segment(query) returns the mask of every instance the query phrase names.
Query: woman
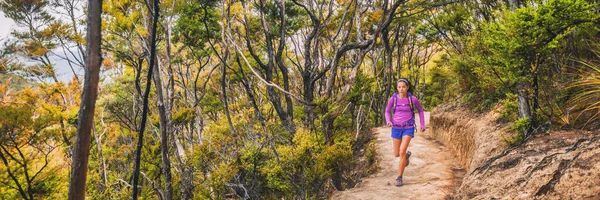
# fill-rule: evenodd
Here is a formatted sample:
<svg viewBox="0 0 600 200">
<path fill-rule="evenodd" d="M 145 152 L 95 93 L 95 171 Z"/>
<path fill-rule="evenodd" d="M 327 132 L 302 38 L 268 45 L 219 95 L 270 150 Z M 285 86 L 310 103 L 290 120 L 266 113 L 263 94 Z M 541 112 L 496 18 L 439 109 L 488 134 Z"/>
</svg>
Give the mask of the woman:
<svg viewBox="0 0 600 200">
<path fill-rule="evenodd" d="M 410 151 L 407 152 L 407 149 L 412 138 L 413 138 L 416 127 L 415 124 L 414 111 L 415 107 L 419 113 L 421 132 L 425 131 L 424 114 L 423 109 L 418 99 L 412 95 L 412 88 L 409 81 L 406 79 L 402 78 L 397 81 L 396 85 L 398 92 L 393 94 L 387 104 L 385 116 L 388 127 L 391 127 L 391 135 L 393 140 L 394 152 L 395 157 L 400 157 L 398 176 L 396 180 L 396 186 L 402 186 L 402 175 L 406 166 L 409 164 Z"/>
</svg>

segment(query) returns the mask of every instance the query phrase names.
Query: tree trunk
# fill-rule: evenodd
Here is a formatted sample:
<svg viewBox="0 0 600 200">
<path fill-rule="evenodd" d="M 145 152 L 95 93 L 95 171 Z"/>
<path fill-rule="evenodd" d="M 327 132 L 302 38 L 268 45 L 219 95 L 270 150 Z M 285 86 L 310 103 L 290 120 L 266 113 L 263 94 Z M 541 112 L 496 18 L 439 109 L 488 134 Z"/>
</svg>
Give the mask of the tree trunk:
<svg viewBox="0 0 600 200">
<path fill-rule="evenodd" d="M 304 99 L 302 99 L 306 102 L 313 102 L 314 98 L 314 91 L 315 87 L 312 79 L 310 73 L 305 73 L 307 74 L 303 74 L 303 83 Z M 305 113 L 304 127 L 308 128 L 313 127 L 314 122 L 315 118 L 314 113 L 313 111 L 314 107 L 310 105 L 304 105 L 304 115 Z"/>
<path fill-rule="evenodd" d="M 152 78 L 152 74 L 156 59 L 156 36 L 157 24 L 159 16 L 159 5 L 158 0 L 154 0 L 153 5 L 150 9 L 154 8 L 153 14 L 153 18 L 152 25 L 150 30 L 151 34 L 150 47 L 150 59 L 145 91 L 144 90 L 143 105 L 143 109 L 142 111 L 140 129 L 138 139 L 134 164 L 132 192 L 132 199 L 137 200 L 138 194 L 138 183 L 140 171 L 141 154 L 143 145 L 143 138 L 144 132 L 146 127 L 147 115 L 149 109 L 148 104 L 148 99 L 150 91 Z M 141 74 L 141 70 L 137 72 Z"/>
<path fill-rule="evenodd" d="M 279 67 L 283 69 L 282 72 L 285 79 L 284 86 L 287 92 L 289 89 L 289 83 L 287 80 L 287 70 L 283 64 L 284 64 L 281 59 L 282 53 L 284 46 L 285 34 L 285 13 L 283 13 L 285 7 L 282 7 L 280 3 L 278 8 L 282 9 L 280 13 L 282 22 L 280 28 L 280 33 L 284 34 L 284 35 L 281 35 L 280 43 L 277 54 L 280 58 L 276 58 L 276 53 L 274 47 L 272 34 L 268 26 L 263 11 L 260 14 L 263 30 L 265 37 L 268 60 L 266 67 L 266 79 L 269 83 L 273 81 L 273 73 L 277 73 L 275 70 L 275 62 L 279 61 L 280 66 Z M 290 110 L 294 111 L 291 105 L 291 99 L 289 95 L 285 95 L 287 104 L 287 110 L 284 110 L 280 99 L 273 86 L 267 86 L 267 91 L 270 99 L 273 103 L 277 114 L 281 120 L 284 127 L 291 135 L 295 134 L 295 127 L 291 114 Z M 260 7 L 264 9 L 265 4 L 265 0 L 260 0 Z"/>
<path fill-rule="evenodd" d="M 275 58 L 277 64 L 282 74 L 284 86 L 284 90 L 292 92 L 290 90 L 289 71 L 283 60 L 283 53 L 285 45 L 286 35 L 285 35 L 287 30 L 285 20 L 285 1 L 280 1 L 280 6 L 279 4 L 281 18 L 280 27 L 280 33 L 279 46 Z M 287 111 L 288 119 L 294 127 L 293 118 L 293 104 L 292 99 L 289 94 L 285 96 Z M 295 133 L 295 126 L 294 130 Z"/>
<path fill-rule="evenodd" d="M 169 157 L 169 132 L 171 124 L 170 121 L 170 113 L 166 103 L 166 99 L 164 95 L 162 81 L 158 63 L 157 61 L 153 69 L 154 76 L 153 79 L 155 84 L 156 92 L 157 103 L 158 105 L 160 138 L 160 146 L 162 165 L 161 165 L 163 174 L 165 178 L 165 184 L 164 188 L 165 192 L 165 199 L 168 200 L 172 199 L 173 195 L 172 179 L 171 170 L 171 163 Z"/>
<path fill-rule="evenodd" d="M 93 128 L 93 133 L 97 148 L 98 163 L 99 167 L 100 174 L 102 181 L 103 184 L 100 188 L 99 186 L 99 191 L 104 192 L 106 189 L 108 183 L 107 179 L 106 166 L 102 151 L 101 138 L 98 134 L 95 128 Z"/>
<path fill-rule="evenodd" d="M 223 97 L 224 108 L 227 120 L 228 125 L 230 129 L 234 142 L 235 145 L 236 143 L 236 138 L 237 138 L 235 130 L 233 126 L 232 121 L 230 115 L 228 102 L 226 88 L 226 66 L 224 62 L 222 65 L 222 69 L 221 86 L 221 90 Z"/>
<path fill-rule="evenodd" d="M 508 0 L 509 6 L 511 10 L 512 11 L 513 11 L 520 7 L 521 1 L 519 0 Z"/>
<path fill-rule="evenodd" d="M 531 113 L 533 115 L 530 122 L 530 127 L 535 127 L 538 125 L 537 118 L 537 112 L 539 108 L 539 81 L 538 74 L 540 59 L 536 56 L 535 64 L 532 66 L 534 67 L 533 74 L 533 86 L 532 84 L 533 90 L 533 102 Z"/>
<path fill-rule="evenodd" d="M 85 65 L 85 73 L 84 84 L 81 99 L 80 110 L 78 116 L 78 126 L 75 141 L 73 148 L 72 167 L 70 177 L 68 197 L 72 200 L 79 199 L 85 199 L 86 180 L 88 165 L 88 161 L 91 138 L 91 132 L 93 125 L 93 120 L 98 89 L 99 75 L 102 60 L 101 53 L 101 24 L 102 0 L 88 0 L 88 21 L 86 38 L 87 44 Z"/>
<path fill-rule="evenodd" d="M 153 60 L 155 60 L 152 72 L 154 74 L 153 79 L 155 85 L 158 111 L 159 117 L 160 144 L 161 158 L 161 169 L 165 179 L 164 192 L 164 198 L 167 200 L 173 199 L 173 184 L 171 170 L 171 162 L 169 156 L 169 136 L 171 124 L 171 115 L 167 98 L 163 89 L 169 90 L 163 83 L 160 66 L 155 52 Z M 152 26 L 152 12 L 148 12 L 148 21 L 147 26 L 149 30 Z M 151 49 L 152 43 L 152 38 L 147 38 L 146 43 L 147 49 Z M 156 29 L 152 29 L 154 34 L 156 35 Z M 148 57 L 149 62 L 152 58 Z M 167 50 L 167 54 L 171 53 Z M 169 45 L 167 49 L 170 49 Z"/>
<path fill-rule="evenodd" d="M 531 114 L 530 110 L 529 103 L 525 89 L 525 85 L 522 83 L 521 83 L 517 86 L 518 88 L 518 102 L 519 118 L 527 118 L 531 119 Z"/>
<path fill-rule="evenodd" d="M 384 46 L 384 53 L 385 57 L 384 67 L 385 65 L 384 74 L 384 95 L 386 97 L 379 100 L 383 103 L 380 105 L 386 105 L 387 99 L 391 94 L 393 92 L 391 88 L 395 88 L 394 84 L 395 84 L 393 69 L 393 49 L 390 45 L 389 34 L 389 29 L 384 29 L 382 32 L 382 39 Z M 381 106 L 380 118 L 384 126 L 386 122 L 384 119 L 386 106 Z M 401 67 L 399 62 L 398 67 L 399 68 Z M 398 59 L 400 60 L 400 55 Z"/>
<path fill-rule="evenodd" d="M 269 99 L 272 102 L 276 112 L 282 122 L 283 127 L 291 134 L 295 134 L 295 128 L 294 124 L 291 120 L 291 118 L 285 110 L 283 109 L 281 101 L 273 86 L 267 86 L 267 91 Z M 266 71 L 266 75 L 265 79 L 268 83 L 273 81 L 273 74 L 272 67 L 268 67 Z"/>
</svg>

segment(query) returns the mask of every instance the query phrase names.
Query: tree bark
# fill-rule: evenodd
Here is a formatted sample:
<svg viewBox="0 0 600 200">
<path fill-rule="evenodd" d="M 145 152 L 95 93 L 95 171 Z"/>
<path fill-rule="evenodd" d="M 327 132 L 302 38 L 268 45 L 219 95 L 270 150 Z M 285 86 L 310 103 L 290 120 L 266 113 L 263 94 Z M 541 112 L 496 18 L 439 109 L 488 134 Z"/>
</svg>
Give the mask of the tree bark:
<svg viewBox="0 0 600 200">
<path fill-rule="evenodd" d="M 283 81 L 285 90 L 290 92 L 289 71 L 283 60 L 283 52 L 284 50 L 286 37 L 285 37 L 287 29 L 286 27 L 285 16 L 286 7 L 285 6 L 285 1 L 281 0 L 279 5 L 280 9 L 280 34 L 279 45 L 275 57 L 276 62 L 282 74 Z M 287 111 L 286 109 L 287 115 L 287 120 L 290 125 L 289 129 L 290 129 L 292 133 L 295 133 L 295 125 L 293 121 L 293 103 L 289 94 L 285 96 Z"/>
<path fill-rule="evenodd" d="M 163 174 L 165 178 L 165 184 L 164 188 L 165 192 L 165 199 L 168 200 L 172 199 L 173 195 L 172 179 L 171 168 L 171 162 L 169 156 L 169 132 L 171 124 L 170 121 L 170 114 L 165 96 L 163 90 L 163 86 L 160 72 L 158 62 L 154 62 L 156 63 L 153 69 L 154 76 L 153 79 L 155 83 L 158 112 L 159 114 L 160 145 L 161 157 L 162 165 L 161 166 Z"/>
<path fill-rule="evenodd" d="M 94 127 L 93 129 L 93 133 L 96 144 L 97 149 L 98 163 L 100 170 L 100 176 L 102 180 L 103 185 L 98 189 L 102 192 L 104 192 L 105 191 L 108 183 L 107 179 L 106 166 L 105 161 L 103 157 L 102 147 L 101 142 L 101 135 L 100 137 Z"/>
<path fill-rule="evenodd" d="M 87 175 L 88 161 L 91 138 L 91 132 L 93 125 L 93 120 L 98 89 L 99 75 L 102 60 L 101 53 L 101 24 L 102 0 L 88 0 L 88 7 L 87 42 L 85 65 L 86 63 L 84 83 L 81 99 L 80 110 L 78 116 L 78 126 L 73 150 L 72 165 L 69 187 L 68 197 L 72 200 L 79 199 L 85 199 L 86 179 Z"/>
<path fill-rule="evenodd" d="M 520 7 L 521 1 L 519 0 L 508 0 L 509 6 L 511 10 L 512 11 L 513 11 Z"/>
<path fill-rule="evenodd" d="M 529 103 L 525 89 L 525 84 L 521 83 L 519 83 L 517 87 L 518 87 L 518 102 L 519 118 L 530 118 L 531 120 L 531 114 L 530 110 Z"/>
<path fill-rule="evenodd" d="M 3 151 L 5 148 L 0 143 L 0 147 L 2 147 L 2 149 L 0 149 L 0 158 L 3 162 L 6 167 L 6 170 L 9 176 L 13 181 L 17 187 L 17 189 L 19 192 L 19 193 L 23 199 L 33 199 L 33 197 L 29 197 L 28 194 L 28 192 L 26 193 L 18 179 L 14 174 L 9 166 L 9 164 L 8 160 L 4 155 Z M 10 152 L 6 151 L 6 155 L 10 155 Z"/>
<path fill-rule="evenodd" d="M 159 5 L 158 0 L 153 0 L 153 4 L 152 8 L 154 9 L 153 13 L 153 17 L 152 26 L 150 30 L 151 34 L 150 49 L 150 59 L 148 72 L 145 91 L 144 90 L 143 104 L 142 117 L 140 126 L 137 146 L 136 151 L 134 169 L 133 173 L 132 198 L 135 200 L 137 200 L 138 196 L 138 183 L 140 171 L 140 167 L 141 155 L 143 144 L 143 137 L 146 125 L 147 118 L 147 114 L 149 109 L 148 104 L 148 99 L 150 91 L 152 78 L 153 70 L 155 64 L 156 54 L 156 36 L 157 24 L 159 16 Z"/>
<path fill-rule="evenodd" d="M 220 60 L 222 64 L 221 79 L 221 90 L 223 97 L 224 108 L 227 120 L 228 125 L 234 142 L 234 146 L 237 146 L 237 135 L 234 128 L 231 118 L 227 94 L 226 85 L 227 84 L 226 79 L 228 63 L 227 62 L 229 59 L 229 42 L 225 39 L 226 37 L 225 30 L 226 32 L 225 26 L 230 27 L 230 16 L 223 14 L 223 16 L 227 20 L 227 24 L 223 26 L 221 36 L 222 41 L 224 48 L 223 56 Z M 225 12 L 223 9 L 223 13 L 231 13 L 229 12 Z M 216 54 L 218 52 L 214 49 L 213 49 Z M 213 47 L 211 43 L 211 47 Z"/>
<path fill-rule="evenodd" d="M 221 79 L 221 91 L 223 96 L 223 100 L 224 108 L 227 120 L 228 125 L 232 134 L 233 139 L 234 141 L 234 145 L 236 142 L 236 138 L 237 138 L 235 130 L 233 126 L 229 110 L 228 97 L 227 98 L 226 83 L 226 64 L 224 63 L 222 64 Z"/>
</svg>

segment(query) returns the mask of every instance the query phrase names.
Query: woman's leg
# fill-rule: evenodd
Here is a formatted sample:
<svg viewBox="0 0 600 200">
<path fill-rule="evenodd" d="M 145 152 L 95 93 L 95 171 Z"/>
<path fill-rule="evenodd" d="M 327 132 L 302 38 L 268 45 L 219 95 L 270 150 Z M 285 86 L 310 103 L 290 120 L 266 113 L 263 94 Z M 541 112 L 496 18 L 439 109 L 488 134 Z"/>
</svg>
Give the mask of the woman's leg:
<svg viewBox="0 0 600 200">
<path fill-rule="evenodd" d="M 412 138 L 412 137 L 408 135 L 404 135 L 402 138 L 401 142 L 399 150 L 400 161 L 399 164 L 399 176 L 403 176 L 402 175 L 406 166 L 406 157 L 407 149 Z M 396 155 L 398 155 L 397 153 Z"/>
<path fill-rule="evenodd" d="M 394 155 L 395 157 L 399 157 L 400 156 L 399 153 L 402 140 L 400 139 L 393 138 L 393 143 Z"/>
</svg>

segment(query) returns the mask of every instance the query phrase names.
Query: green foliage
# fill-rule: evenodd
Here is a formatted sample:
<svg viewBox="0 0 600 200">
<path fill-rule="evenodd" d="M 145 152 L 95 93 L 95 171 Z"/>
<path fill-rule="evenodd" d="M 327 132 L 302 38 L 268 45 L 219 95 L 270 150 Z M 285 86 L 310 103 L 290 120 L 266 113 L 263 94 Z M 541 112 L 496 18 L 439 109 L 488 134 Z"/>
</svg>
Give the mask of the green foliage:
<svg viewBox="0 0 600 200">
<path fill-rule="evenodd" d="M 429 77 L 429 81 L 427 82 L 427 86 L 424 92 L 423 99 L 420 99 L 426 110 L 430 110 L 432 109 L 446 100 L 454 98 L 455 92 L 458 88 L 457 81 L 453 78 L 458 76 L 451 70 L 444 66 L 444 63 L 448 61 L 449 57 L 445 55 L 439 60 L 435 61 L 436 65 L 431 68 L 428 73 Z"/>
<path fill-rule="evenodd" d="M 375 162 L 377 158 L 376 156 L 377 154 L 377 147 L 375 142 L 371 142 L 367 147 L 365 153 L 365 155 L 367 159 L 369 166 L 373 165 Z"/>
<path fill-rule="evenodd" d="M 528 128 L 531 122 L 531 119 L 527 118 L 518 118 L 515 122 L 509 129 L 510 130 L 521 133 L 524 133 Z"/>
<path fill-rule="evenodd" d="M 528 118 L 518 118 L 514 123 L 514 124 L 507 128 L 509 132 L 508 135 L 502 135 L 502 141 L 511 146 L 516 145 L 522 142 L 524 138 L 525 134 L 525 132 L 530 126 L 531 120 Z"/>
<path fill-rule="evenodd" d="M 46 6 L 48 6 L 49 2 L 44 0 L 32 0 L 28 1 L 12 0 L 8 0 L 0 2 L 0 9 L 7 17 L 12 19 L 18 23 L 25 24 L 29 22 L 36 22 L 42 24 L 50 22 L 53 18 L 46 9 Z"/>
<path fill-rule="evenodd" d="M 353 117 L 350 113 L 346 112 L 348 113 L 343 113 L 342 116 L 340 116 L 334 119 L 334 127 L 335 127 L 339 130 L 345 130 L 352 129 L 354 124 L 355 124 Z M 358 109 L 358 107 L 354 107 L 357 109 Z"/>
<path fill-rule="evenodd" d="M 502 138 L 501 141 L 510 146 L 514 146 L 519 144 L 523 141 L 524 137 L 524 134 L 522 133 L 513 133 L 510 135 L 501 135 Z"/>
<path fill-rule="evenodd" d="M 213 119 L 215 119 L 217 112 L 223 111 L 224 109 L 223 103 L 219 97 L 221 97 L 220 96 L 217 90 L 213 89 L 209 89 L 206 93 L 204 97 L 201 102 L 202 105 L 205 105 L 205 109 L 203 111 L 212 115 Z"/>
<path fill-rule="evenodd" d="M 483 20 L 476 24 L 478 29 L 470 30 L 471 33 L 459 38 L 464 43 L 461 54 L 453 55 L 445 63 L 449 64 L 460 78 L 461 92 L 466 93 L 464 102 L 477 110 L 488 110 L 500 101 L 514 98 L 506 94 L 517 94 L 517 86 L 523 86 L 525 98 L 530 99 L 529 105 L 533 106 L 534 101 L 539 102 L 539 107 L 532 111 L 533 115 L 543 114 L 534 118 L 552 118 L 553 114 L 549 114 L 547 106 L 554 106 L 550 101 L 542 101 L 541 98 L 550 98 L 551 95 L 545 97 L 540 94 L 554 94 L 559 95 L 551 86 L 553 82 L 562 79 L 558 74 L 562 62 L 568 61 L 558 59 L 557 55 L 570 47 L 566 46 L 572 41 L 569 37 L 579 35 L 583 32 L 598 32 L 589 26 L 597 20 L 598 16 L 593 14 L 592 6 L 584 1 L 547 0 L 538 2 L 535 6 L 527 4 L 513 11 L 507 10 L 500 12 L 495 16 L 496 20 Z M 452 25 L 442 30 L 447 30 L 462 36 L 465 30 L 455 30 Z M 441 15 L 440 23 L 453 17 Z M 504 115 L 509 115 L 515 107 L 510 107 Z M 540 91 L 534 91 L 537 86 Z"/>
<path fill-rule="evenodd" d="M 279 145 L 276 150 L 279 152 L 280 162 L 270 159 L 260 170 L 265 174 L 267 182 L 267 187 L 274 192 L 278 196 L 286 198 L 293 198 L 301 191 L 306 195 L 305 198 L 323 198 L 325 194 L 321 191 L 327 186 L 327 181 L 333 172 L 333 169 L 341 166 L 348 167 L 348 165 L 352 166 L 353 161 L 351 145 L 352 140 L 350 134 L 341 134 L 335 138 L 334 144 L 329 146 L 323 144 L 323 139 L 321 135 L 312 134 L 306 130 L 300 129 L 294 137 L 294 145 Z"/>
<path fill-rule="evenodd" d="M 358 106 L 359 105 L 363 105 L 368 106 L 371 100 L 367 97 L 373 92 L 375 82 L 374 78 L 370 77 L 363 73 L 360 73 L 356 75 L 356 79 L 354 84 L 348 95 L 347 94 L 346 100 L 354 105 Z"/>
<path fill-rule="evenodd" d="M 136 107 L 141 101 L 138 95 L 135 95 L 132 99 L 132 94 L 136 94 L 135 83 L 135 75 L 130 71 L 121 76 L 113 78 L 113 82 L 105 86 L 106 94 L 97 99 L 97 107 L 103 107 L 111 117 L 107 117 L 107 122 L 115 122 L 120 124 L 124 127 L 126 127 L 132 130 L 139 130 L 136 121 L 140 120 L 141 107 Z"/>
<path fill-rule="evenodd" d="M 66 172 L 62 170 L 64 161 L 57 149 L 61 148 L 61 141 L 57 140 L 66 132 L 68 127 L 60 128 L 59 121 L 61 114 L 61 110 L 47 109 L 39 105 L 48 100 L 41 91 L 27 88 L 16 92 L 4 91 L 0 98 L 0 147 L 0 172 L 0 179 L 4 180 L 0 188 L 0 198 L 59 198 L 67 189 L 63 183 L 63 178 Z M 21 196 L 17 189 L 19 185 L 30 197 Z M 9 176 L 9 172 L 13 174 L 15 179 Z M 51 162 L 53 160 L 63 162 Z"/>
<path fill-rule="evenodd" d="M 293 109 L 293 114 L 294 114 L 293 118 L 296 119 L 298 119 L 302 121 L 305 119 L 304 107 L 300 105 L 295 105 Z"/>
<path fill-rule="evenodd" d="M 500 119 L 506 121 L 512 121 L 517 119 L 518 115 L 518 106 L 517 95 L 512 93 L 508 93 L 507 95 L 506 93 L 506 98 L 500 101 L 501 106 L 502 104 L 502 109 L 499 111 L 500 115 Z"/>
<path fill-rule="evenodd" d="M 11 90 L 15 90 L 18 91 L 23 89 L 27 87 L 31 87 L 31 84 L 24 78 L 18 75 L 8 74 L 2 74 L 0 71 L 0 85 L 4 84 L 8 84 L 8 85 Z"/>
<path fill-rule="evenodd" d="M 194 116 L 194 113 L 192 109 L 188 108 L 184 108 L 174 113 L 172 119 L 172 123 L 175 125 L 180 124 L 187 123 L 193 120 Z"/>
<path fill-rule="evenodd" d="M 185 4 L 178 4 L 176 11 L 182 15 L 177 20 L 174 30 L 177 34 L 174 39 L 181 42 L 185 45 L 202 49 L 206 46 L 208 46 L 208 41 L 220 37 L 220 28 L 218 19 L 221 18 L 219 12 L 207 2 L 197 1 L 193 1 Z"/>
<path fill-rule="evenodd" d="M 285 1 L 285 6 L 286 12 L 285 12 L 286 34 L 293 34 L 301 28 L 305 27 L 310 19 L 305 13 L 303 9 L 295 4 L 290 0 Z M 271 36 L 277 38 L 281 37 L 280 29 L 281 21 L 281 10 L 279 6 L 279 2 L 275 1 L 267 1 L 263 8 L 257 5 L 256 10 L 262 10 L 263 13 L 265 13 L 265 17 L 268 24 L 268 29 L 271 30 Z M 255 18 L 252 22 L 259 26 L 253 26 L 261 30 L 263 28 L 258 28 L 260 25 L 260 18 Z"/>
<path fill-rule="evenodd" d="M 33 118 L 32 120 L 34 108 L 30 106 L 26 105 L 2 105 L 0 111 L 0 116 L 4 116 L 0 120 L 0 129 L 4 133 L 13 133 L 24 132 L 28 130 L 33 122 Z"/>
</svg>

